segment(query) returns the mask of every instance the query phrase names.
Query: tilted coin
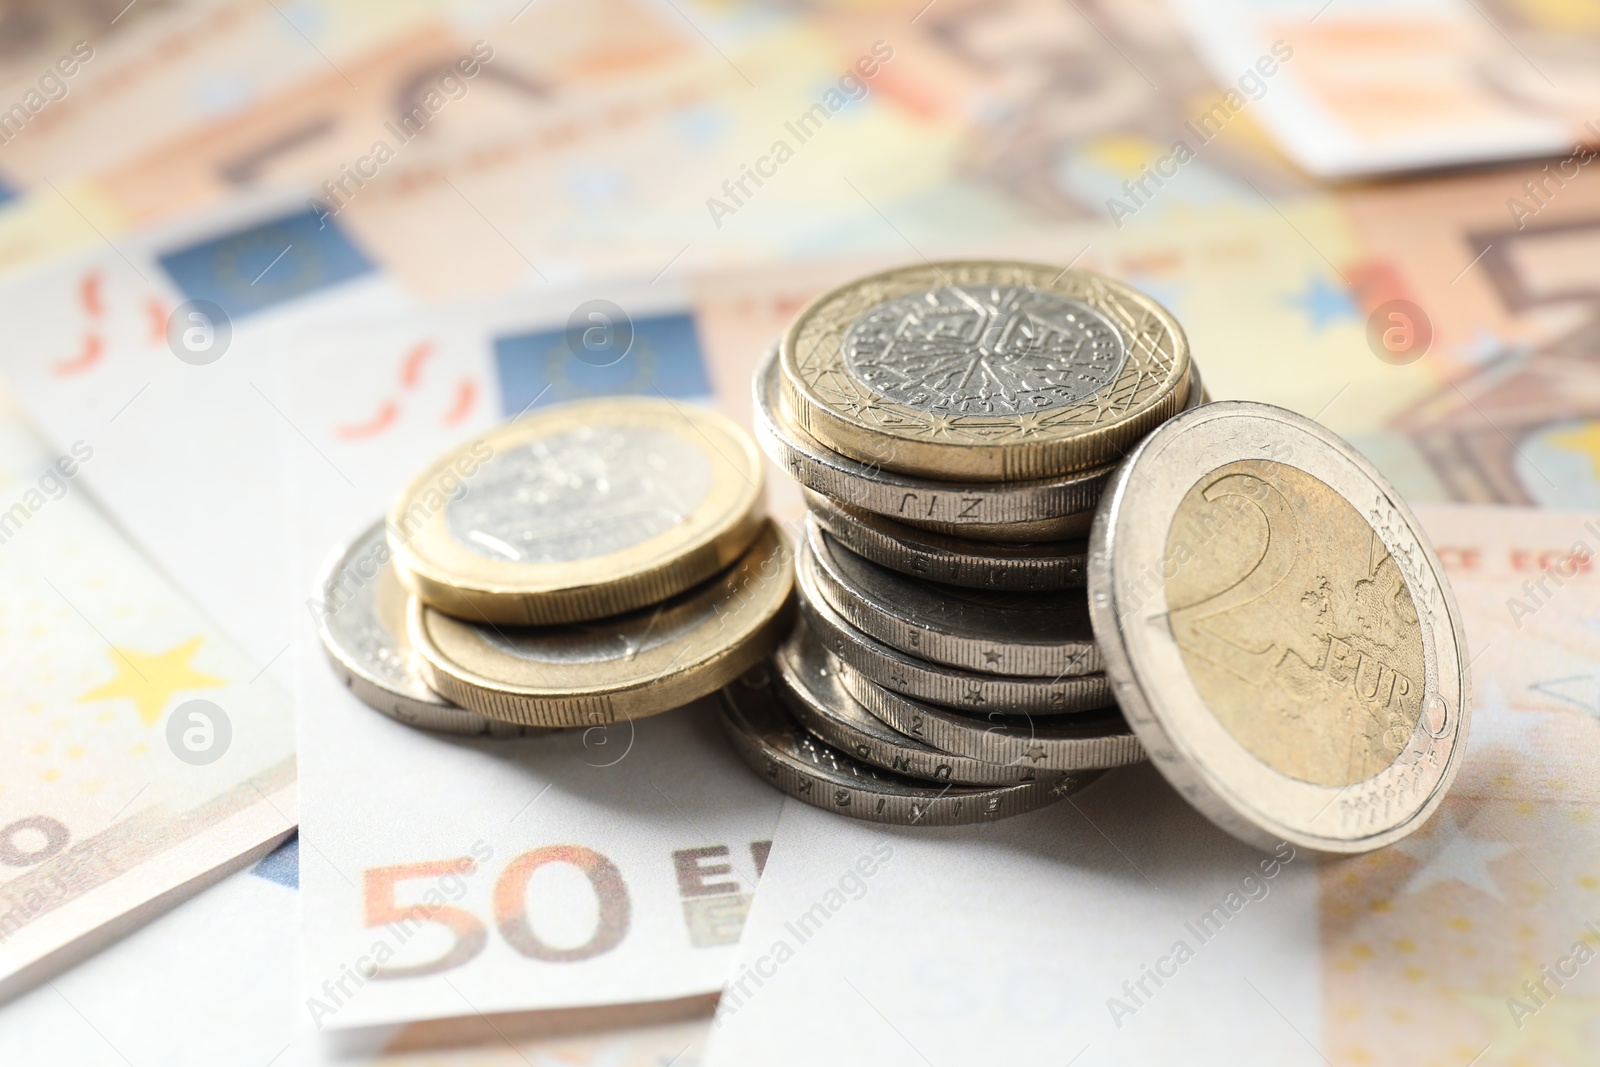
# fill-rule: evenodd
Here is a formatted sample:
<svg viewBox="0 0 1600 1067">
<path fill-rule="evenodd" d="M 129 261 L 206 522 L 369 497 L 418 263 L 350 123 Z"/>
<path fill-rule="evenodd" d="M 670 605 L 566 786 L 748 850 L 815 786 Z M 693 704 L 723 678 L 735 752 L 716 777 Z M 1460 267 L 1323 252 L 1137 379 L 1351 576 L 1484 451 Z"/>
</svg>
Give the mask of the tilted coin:
<svg viewBox="0 0 1600 1067">
<path fill-rule="evenodd" d="M 316 581 L 319 634 L 336 674 L 363 703 L 410 726 L 451 733 L 511 737 L 539 735 L 546 731 L 481 716 L 450 703 L 426 685 L 418 658 L 404 632 L 407 595 L 391 568 L 383 521 L 376 522 L 349 545 L 334 550 Z"/>
<path fill-rule="evenodd" d="M 1065 677 L 1036 677 L 988 675 L 935 664 L 900 652 L 853 627 L 829 605 L 820 592 L 816 561 L 805 547 L 796 556 L 796 579 L 801 593 L 801 613 L 826 648 L 873 681 L 907 695 L 956 708 L 1035 714 L 1064 713 L 1108 706 L 1113 701 L 1104 673 Z"/>
<path fill-rule="evenodd" d="M 1079 591 L 1046 593 L 976 590 L 927 582 L 881 567 L 847 550 L 808 516 L 806 537 L 817 568 L 818 588 L 827 603 L 856 628 L 897 650 L 944 665 L 1001 675 L 1061 676 L 1093 673 L 1103 670 L 1089 617 L 1086 595 Z"/>
<path fill-rule="evenodd" d="M 1184 414 L 1150 435 L 1120 470 L 1097 514 L 1091 568 L 1091 614 L 1118 700 L 1157 766 L 1189 801 L 1225 830 L 1264 849 L 1284 841 L 1313 850 L 1353 853 L 1386 845 L 1417 829 L 1440 804 L 1464 756 L 1470 711 L 1468 662 L 1458 608 L 1428 539 L 1397 492 L 1348 444 L 1310 419 L 1267 405 L 1227 401 Z"/>
<path fill-rule="evenodd" d="M 1114 707 L 1072 714 L 1028 716 L 978 712 L 966 713 L 929 704 L 884 688 L 835 658 L 838 682 L 862 708 L 894 730 L 948 753 L 1007 767 L 1030 767 L 1040 770 L 1070 771 L 1121 766 L 1145 760 L 1144 749 L 1119 710 Z"/>
<path fill-rule="evenodd" d="M 1037 478 L 1112 464 L 1138 439 L 1184 406 L 1189 364 L 1188 345 L 1176 320 L 1151 299 L 1118 281 L 1090 272 L 1021 262 L 961 261 L 921 264 L 872 275 L 828 292 L 800 312 L 781 340 L 780 357 L 786 400 L 797 424 L 831 450 L 906 473 L 953 480 Z M 894 447 L 883 456 L 885 437 Z"/>
<path fill-rule="evenodd" d="M 969 588 L 1020 591 L 1037 591 L 1084 588 L 1086 579 L 1087 541 L 1069 541 L 1032 544 L 998 544 L 971 542 L 895 522 L 878 515 L 840 504 L 810 490 L 802 490 L 809 510 L 828 533 L 859 555 L 888 568 L 915 577 Z"/>
<path fill-rule="evenodd" d="M 904 522 L 983 540 L 1045 540 L 1086 536 L 1094 508 L 1113 468 L 1105 467 L 1079 473 L 1020 482 L 962 483 L 920 478 L 892 471 L 875 459 L 858 460 L 826 448 L 799 427 L 785 409 L 781 393 L 781 377 L 775 349 L 758 369 L 754 384 L 756 437 L 769 457 L 803 486 L 853 506 Z M 895 444 L 885 437 L 880 443 L 886 454 Z"/>
<path fill-rule="evenodd" d="M 716 690 L 771 652 L 791 624 L 792 551 L 770 523 L 737 564 L 708 582 L 651 607 L 594 622 L 542 627 L 499 627 L 462 621 L 412 599 L 408 613 L 408 635 L 422 657 L 428 683 L 451 701 L 490 717 L 545 726 L 595 725 L 663 712 Z"/>
<path fill-rule="evenodd" d="M 1052 775 L 1023 764 L 1007 767 L 946 753 L 894 730 L 863 708 L 840 683 L 837 662 L 803 623 L 796 628 L 771 659 L 782 683 L 780 694 L 789 698 L 787 707 L 799 723 L 818 738 L 864 762 L 911 777 L 942 783 L 987 785 L 1029 782 Z"/>
<path fill-rule="evenodd" d="M 461 618 L 499 624 L 539 625 L 601 618 L 655 603 L 709 578 L 741 556 L 762 529 L 762 464 L 754 442 L 730 420 L 713 412 L 664 400 L 611 397 L 534 411 L 435 461 L 402 492 L 387 518 L 397 573 L 422 602 Z"/>
<path fill-rule="evenodd" d="M 1003 786 L 966 786 L 919 781 L 853 759 L 806 732 L 784 709 L 771 670 L 764 664 L 725 688 L 720 695 L 723 727 L 736 751 L 765 780 L 787 794 L 816 807 L 868 821 L 900 825 L 942 826 L 986 822 L 1023 813 L 1070 795 L 1099 776 L 1094 771 Z"/>
</svg>

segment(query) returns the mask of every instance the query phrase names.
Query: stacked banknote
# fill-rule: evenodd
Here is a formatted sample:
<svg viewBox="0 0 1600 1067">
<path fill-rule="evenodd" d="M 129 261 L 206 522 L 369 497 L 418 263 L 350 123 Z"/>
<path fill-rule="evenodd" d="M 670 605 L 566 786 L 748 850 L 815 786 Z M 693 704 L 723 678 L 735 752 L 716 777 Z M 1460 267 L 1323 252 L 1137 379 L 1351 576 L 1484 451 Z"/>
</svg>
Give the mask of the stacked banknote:
<svg viewBox="0 0 1600 1067">
<path fill-rule="evenodd" d="M 802 799 L 879 821 L 966 822 L 1014 814 L 1064 796 L 1104 769 L 1143 760 L 1143 748 L 1114 701 L 1091 625 L 1086 587 L 1089 524 L 1115 466 L 1142 436 L 1204 395 L 1181 328 L 1165 310 L 1139 292 L 1098 274 L 1027 263 L 966 261 L 913 266 L 861 279 L 827 293 L 802 311 L 756 373 L 757 436 L 771 458 L 803 485 L 808 510 L 796 567 L 803 621 L 773 660 L 770 679 L 751 678 L 727 691 L 725 703 L 735 742 L 776 784 Z M 753 689 L 774 687 L 787 714 L 762 710 Z"/>
<path fill-rule="evenodd" d="M 665 400 L 612 398 L 550 407 L 512 420 L 434 460 L 402 490 L 385 518 L 333 553 L 317 583 L 319 634 L 337 673 L 363 702 L 406 723 L 445 732 L 518 736 L 548 728 L 592 726 L 657 714 L 711 693 L 771 652 L 792 614 L 790 551 L 764 511 L 760 456 L 746 432 L 719 414 Z"/>
</svg>

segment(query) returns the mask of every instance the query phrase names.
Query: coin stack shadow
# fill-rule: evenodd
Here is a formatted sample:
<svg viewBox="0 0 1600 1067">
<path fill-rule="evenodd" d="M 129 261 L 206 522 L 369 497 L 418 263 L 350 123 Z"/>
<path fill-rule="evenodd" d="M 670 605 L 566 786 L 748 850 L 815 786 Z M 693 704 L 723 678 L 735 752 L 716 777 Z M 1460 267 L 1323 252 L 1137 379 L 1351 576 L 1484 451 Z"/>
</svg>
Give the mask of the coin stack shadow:
<svg viewBox="0 0 1600 1067">
<path fill-rule="evenodd" d="M 430 464 L 402 491 L 388 516 L 332 556 L 317 584 L 322 638 L 336 672 L 361 701 L 409 725 L 444 732 L 518 737 L 563 727 L 591 727 L 661 713 L 712 693 L 770 654 L 793 620 L 791 547 L 766 516 L 760 454 L 747 433 L 719 414 L 666 401 L 618 397 L 541 409 L 505 424 Z M 471 485 L 452 495 L 439 486 L 462 484 L 470 467 Z"/>
<path fill-rule="evenodd" d="M 765 671 L 753 672 L 724 691 L 725 720 L 735 744 L 757 770 L 785 792 L 820 807 L 872 821 L 933 825 L 978 822 L 1030 810 L 1066 796 L 1112 767 L 1142 761 L 1146 753 L 1113 700 L 1093 633 L 1085 590 L 1089 528 L 1120 454 L 1145 434 L 1133 434 L 1102 466 L 1028 480 L 935 479 L 896 464 L 897 441 L 886 433 L 874 450 L 870 430 L 853 441 L 850 455 L 809 434 L 791 405 L 787 366 L 774 345 L 754 377 L 756 437 L 768 456 L 801 484 L 808 509 L 795 566 L 801 618 Z M 1172 413 L 1204 403 L 1198 370 L 1189 360 Z"/>
</svg>

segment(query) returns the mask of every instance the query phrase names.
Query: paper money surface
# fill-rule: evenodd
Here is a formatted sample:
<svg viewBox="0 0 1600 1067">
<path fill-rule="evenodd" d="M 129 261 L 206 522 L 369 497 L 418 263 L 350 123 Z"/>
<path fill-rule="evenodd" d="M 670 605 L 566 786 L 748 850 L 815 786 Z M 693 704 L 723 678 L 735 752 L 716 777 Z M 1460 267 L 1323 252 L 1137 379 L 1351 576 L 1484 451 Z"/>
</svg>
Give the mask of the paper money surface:
<svg viewBox="0 0 1600 1067">
<path fill-rule="evenodd" d="M 552 1062 L 584 1067 L 695 1067 L 708 1030 L 712 1004 L 707 997 L 630 1010 L 602 1009 L 518 1014 L 371 1028 L 355 1033 L 319 1033 L 303 1017 L 292 995 L 297 978 L 298 842 L 293 839 L 250 868 L 231 876 L 56 979 L 0 1007 L 0 1060 L 14 1067 L 44 1067 L 69 1061 L 77 1067 L 126 1067 L 126 1063 L 192 1067 L 271 1061 L 274 1067 L 403 1067 L 444 1062 L 470 1067 Z"/>
<path fill-rule="evenodd" d="M 285 695 L 119 533 L 87 498 L 82 473 L 107 458 L 104 447 L 80 438 L 59 454 L 34 434 L 8 394 L 0 397 L 0 629 L 4 635 L 0 714 L 6 743 L 0 753 L 0 998 L 12 995 L 170 904 L 220 869 L 258 854 L 293 828 L 296 816 L 293 720 Z"/>
<path fill-rule="evenodd" d="M 1600 945 L 1600 840 L 1591 829 L 1600 807 L 1600 569 L 1600 516 L 1521 509 L 1419 507 L 1452 579 L 1474 656 L 1476 702 L 1468 760 L 1450 797 L 1427 827 L 1392 848 L 1320 864 L 1286 846 L 1269 855 L 1245 848 L 1205 822 L 1147 766 L 1115 772 L 1081 797 L 1005 823 L 965 830 L 886 830 L 788 803 L 719 1015 L 708 1063 L 801 1064 L 843 1059 L 932 1063 L 1036 1059 L 1084 1064 L 1189 1063 L 1578 1065 L 1591 1062 L 1600 1034 L 1600 972 L 1586 965 Z"/>
<path fill-rule="evenodd" d="M 1571 153 L 1577 144 L 1600 144 L 1600 28 L 1591 9 L 1581 4 L 1479 3 L 1473 0 L 1365 0 L 1330 4 L 1322 0 L 1269 0 L 1265 2 L 1173 0 L 1215 78 L 1235 92 L 1228 111 L 1254 113 L 1296 162 L 1319 177 L 1334 178 Z M 1274 43 L 1288 55 L 1272 64 Z"/>
<path fill-rule="evenodd" d="M 472 740 L 415 731 L 359 703 L 325 664 L 310 602 L 315 571 L 330 551 L 371 524 L 419 467 L 500 421 L 550 398 L 648 388 L 683 404 L 705 400 L 709 391 L 689 321 L 662 291 L 657 315 L 636 293 L 634 357 L 613 367 L 594 368 L 572 356 L 563 341 L 572 300 L 524 298 L 462 318 L 401 316 L 310 331 L 292 343 L 293 418 L 304 439 L 292 454 L 299 474 L 297 587 L 302 590 L 300 654 L 304 968 L 298 1008 L 309 1026 L 327 1029 L 520 1010 L 673 1001 L 715 993 L 727 973 L 782 798 L 745 772 L 704 704 L 641 720 L 517 740 Z"/>
</svg>

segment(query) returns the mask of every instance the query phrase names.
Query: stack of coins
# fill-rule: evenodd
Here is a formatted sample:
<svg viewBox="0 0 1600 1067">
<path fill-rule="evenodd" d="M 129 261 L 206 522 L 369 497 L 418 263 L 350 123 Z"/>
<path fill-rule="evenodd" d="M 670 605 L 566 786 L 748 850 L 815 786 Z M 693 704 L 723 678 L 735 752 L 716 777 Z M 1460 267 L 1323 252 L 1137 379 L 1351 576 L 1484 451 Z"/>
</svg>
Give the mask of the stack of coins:
<svg viewBox="0 0 1600 1067">
<path fill-rule="evenodd" d="M 801 623 L 771 664 L 725 692 L 725 721 L 736 745 L 765 777 L 800 799 L 868 819 L 930 823 L 976 821 L 1019 812 L 1066 795 L 1104 769 L 1144 759 L 1143 749 L 1113 699 L 1091 623 L 1085 588 L 1090 522 L 1118 462 L 1150 431 L 1204 397 L 1178 322 L 1155 302 L 1121 283 L 1092 273 L 1031 263 L 934 262 L 867 277 L 825 294 L 799 313 L 754 380 L 757 436 L 768 455 L 802 485 L 809 511 L 796 564 Z M 757 691 L 771 694 L 770 707 L 758 712 Z"/>
<path fill-rule="evenodd" d="M 517 736 L 560 727 L 587 727 L 659 713 L 714 692 L 769 655 L 791 626 L 792 551 L 765 513 L 761 455 L 747 434 L 721 415 L 657 400 L 610 398 L 540 410 L 509 422 L 428 465 L 399 495 L 386 518 L 334 553 L 317 584 L 322 639 L 336 670 L 357 696 L 377 710 L 417 727 L 459 733 Z"/>
</svg>

